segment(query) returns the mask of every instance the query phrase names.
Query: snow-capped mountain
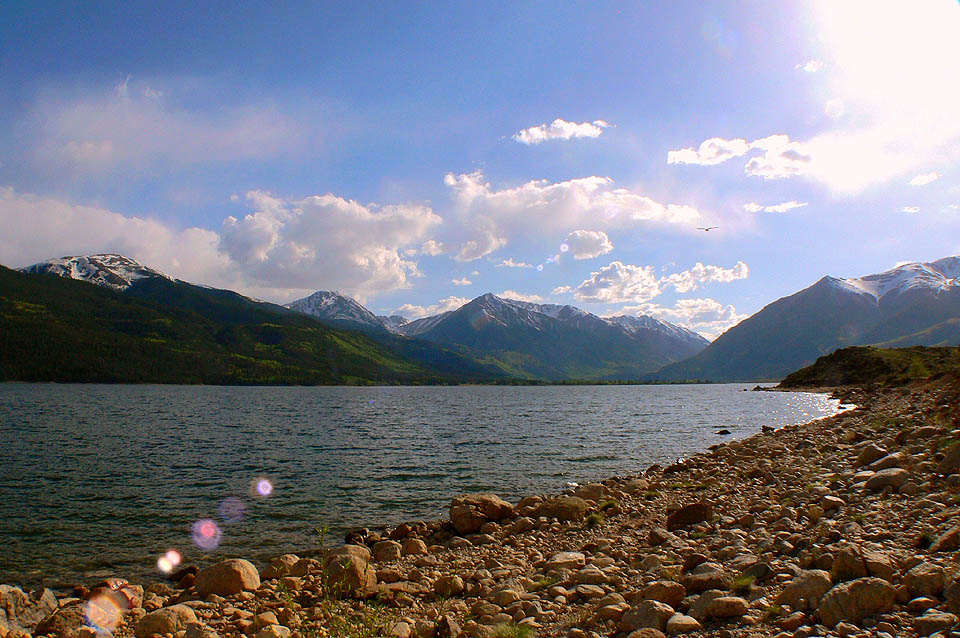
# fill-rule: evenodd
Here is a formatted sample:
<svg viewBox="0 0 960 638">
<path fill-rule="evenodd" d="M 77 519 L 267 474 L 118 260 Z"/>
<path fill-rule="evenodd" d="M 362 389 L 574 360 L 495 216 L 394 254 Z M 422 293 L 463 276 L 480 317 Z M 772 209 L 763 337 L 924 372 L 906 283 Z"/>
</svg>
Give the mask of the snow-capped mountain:
<svg viewBox="0 0 960 638">
<path fill-rule="evenodd" d="M 285 306 L 289 309 L 313 316 L 328 324 L 346 329 L 366 331 L 382 331 L 387 330 L 387 324 L 382 320 L 352 298 L 336 291 L 321 291 L 316 292 L 305 298 L 294 301 Z"/>
<path fill-rule="evenodd" d="M 116 254 L 96 254 L 84 256 L 70 256 L 48 260 L 20 269 L 23 272 L 34 274 L 54 274 L 61 277 L 80 280 L 122 291 L 125 290 L 138 281 L 155 277 L 172 278 L 161 272 L 145 266 L 131 258 Z"/>
<path fill-rule="evenodd" d="M 377 317 L 384 325 L 387 329 L 393 332 L 399 332 L 400 327 L 408 323 L 408 320 L 404 317 L 400 315 L 389 315 L 391 316 L 378 315 Z"/>
<path fill-rule="evenodd" d="M 703 349 L 709 342 L 699 335 L 649 317 L 619 317 L 605 319 L 570 305 L 538 304 L 503 298 L 488 293 L 473 300 L 456 310 L 410 322 L 397 328 L 401 334 L 450 346 L 465 348 L 515 374 L 548 378 L 632 379 L 653 371 L 670 362 L 677 361 Z"/>
<path fill-rule="evenodd" d="M 857 278 L 825 278 L 832 284 L 859 294 L 871 296 L 878 301 L 889 295 L 898 295 L 913 290 L 928 290 L 938 292 L 951 288 L 960 287 L 960 257 L 953 256 L 927 263 L 913 263 L 903 264 L 885 272 Z"/>
<path fill-rule="evenodd" d="M 667 367 L 655 376 L 663 380 L 696 379 L 716 381 L 751 381 L 780 378 L 839 348 L 854 345 L 881 345 L 889 347 L 959 345 L 960 341 L 960 257 L 954 256 L 927 263 L 907 263 L 884 272 L 855 278 L 825 277 L 806 289 L 772 303 L 717 338 L 708 348 L 690 359 Z"/>
</svg>

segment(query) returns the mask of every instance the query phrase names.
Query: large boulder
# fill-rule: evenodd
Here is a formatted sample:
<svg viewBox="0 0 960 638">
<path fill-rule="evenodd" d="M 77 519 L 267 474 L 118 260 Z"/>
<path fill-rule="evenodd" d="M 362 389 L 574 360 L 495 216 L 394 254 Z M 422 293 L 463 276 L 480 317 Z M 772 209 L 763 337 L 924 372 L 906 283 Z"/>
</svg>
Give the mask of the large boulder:
<svg viewBox="0 0 960 638">
<path fill-rule="evenodd" d="M 666 527 L 668 531 L 673 531 L 703 522 L 708 522 L 712 520 L 714 514 L 712 505 L 705 502 L 699 502 L 682 507 L 668 516 L 666 522 Z"/>
<path fill-rule="evenodd" d="M 832 582 L 830 574 L 823 570 L 810 570 L 802 572 L 791 580 L 776 598 L 776 603 L 789 605 L 794 610 L 816 609 L 823 595 L 832 588 Z"/>
<path fill-rule="evenodd" d="M 674 608 L 678 608 L 686 595 L 686 591 L 683 585 L 677 582 L 666 580 L 658 580 L 648 585 L 642 589 L 641 593 L 644 599 L 662 602 L 669 605 Z"/>
<path fill-rule="evenodd" d="M 544 516 L 548 518 L 554 518 L 561 521 L 578 521 L 582 519 L 589 507 L 589 503 L 584 499 L 574 496 L 560 496 L 555 498 L 549 499 L 538 505 L 534 512 L 535 517 Z"/>
<path fill-rule="evenodd" d="M 673 608 L 662 602 L 650 600 L 645 600 L 623 614 L 619 624 L 619 629 L 628 633 L 638 629 L 649 628 L 656 629 L 661 632 L 665 630 L 667 622 L 675 613 Z"/>
<path fill-rule="evenodd" d="M 960 549 L 960 524 L 945 532 L 933 541 L 929 549 L 930 553 L 953 551 Z"/>
<path fill-rule="evenodd" d="M 74 601 L 66 604 L 38 623 L 34 634 L 38 636 L 51 635 L 60 638 L 75 638 L 78 634 L 78 630 L 86 624 L 85 605 L 83 601 Z"/>
<path fill-rule="evenodd" d="M 58 607 L 57 599 L 53 592 L 48 589 L 38 590 L 27 593 L 17 587 L 6 585 L 0 585 L 0 633 L 18 630 L 32 632 L 39 622 L 54 612 Z"/>
<path fill-rule="evenodd" d="M 944 458 L 939 464 L 937 468 L 937 471 L 942 474 L 951 474 L 960 473 L 960 442 L 959 442 L 952 445 L 946 452 Z"/>
<path fill-rule="evenodd" d="M 293 575 L 290 572 L 294 565 L 295 565 L 301 560 L 296 554 L 285 554 L 272 560 L 271 563 L 260 572 L 260 579 L 265 580 L 280 578 Z"/>
<path fill-rule="evenodd" d="M 450 509 L 450 521 L 459 534 L 471 534 L 479 531 L 483 524 L 489 521 L 498 521 L 514 516 L 515 512 L 514 506 L 494 494 L 486 493 L 459 496 L 453 499 Z"/>
<path fill-rule="evenodd" d="M 903 575 L 903 582 L 912 598 L 927 596 L 937 597 L 943 592 L 945 582 L 945 574 L 942 566 L 932 563 L 924 562 L 913 567 Z"/>
<path fill-rule="evenodd" d="M 909 472 L 901 468 L 887 468 L 879 471 L 869 478 L 864 485 L 865 490 L 875 491 L 880 491 L 888 487 L 895 489 L 899 488 L 909 479 Z"/>
<path fill-rule="evenodd" d="M 199 571 L 196 577 L 195 586 L 198 593 L 202 598 L 212 594 L 223 596 L 228 596 L 244 591 L 254 591 L 260 586 L 260 577 L 256 568 L 251 562 L 241 559 L 228 559 L 209 566 Z"/>
<path fill-rule="evenodd" d="M 186 605 L 179 604 L 159 609 L 144 616 L 136 625 L 135 634 L 136 638 L 148 638 L 154 634 L 164 635 L 173 634 L 186 629 L 189 624 L 197 622 L 197 617 L 193 609 Z"/>
<path fill-rule="evenodd" d="M 363 597 L 376 591 L 377 580 L 376 571 L 367 561 L 358 556 L 347 554 L 330 554 L 324 561 L 326 588 L 328 594 L 337 597 Z"/>
<path fill-rule="evenodd" d="M 865 617 L 891 612 L 896 595 L 895 589 L 885 580 L 873 576 L 854 580 L 837 585 L 827 592 L 822 599 L 817 611 L 820 618 L 825 625 L 832 628 L 842 621 L 858 623 Z"/>
</svg>

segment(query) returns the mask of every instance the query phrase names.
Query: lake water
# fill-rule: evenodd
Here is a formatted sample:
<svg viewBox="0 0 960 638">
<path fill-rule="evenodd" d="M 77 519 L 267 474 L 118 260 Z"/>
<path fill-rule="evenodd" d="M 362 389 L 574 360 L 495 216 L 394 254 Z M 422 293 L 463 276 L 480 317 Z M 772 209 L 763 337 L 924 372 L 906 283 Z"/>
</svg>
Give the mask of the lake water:
<svg viewBox="0 0 960 638">
<path fill-rule="evenodd" d="M 203 562 L 230 555 L 261 559 L 317 546 L 316 527 L 329 525 L 331 540 L 340 540 L 345 529 L 443 517 L 453 495 L 474 491 L 492 491 L 514 502 L 525 495 L 562 490 L 566 483 L 638 473 L 651 464 L 668 462 L 729 438 L 714 434 L 722 426 L 739 438 L 756 433 L 762 425 L 783 426 L 835 413 L 838 402 L 816 394 L 745 392 L 747 385 L 481 387 L 238 387 L 0 384 L 0 582 L 61 587 L 112 573 L 135 579 L 157 578 L 157 558 L 172 547 L 183 554 L 185 562 Z M 195 543 L 194 524 L 203 520 L 213 521 L 198 538 L 205 550 Z"/>
</svg>

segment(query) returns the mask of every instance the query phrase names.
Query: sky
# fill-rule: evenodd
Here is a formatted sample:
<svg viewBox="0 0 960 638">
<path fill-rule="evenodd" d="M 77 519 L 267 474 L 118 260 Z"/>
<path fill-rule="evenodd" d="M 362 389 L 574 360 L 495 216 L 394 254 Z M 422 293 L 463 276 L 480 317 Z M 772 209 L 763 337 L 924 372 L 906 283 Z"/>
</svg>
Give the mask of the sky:
<svg viewBox="0 0 960 638">
<path fill-rule="evenodd" d="M 14 268 L 65 255 L 116 252 L 187 281 L 226 288 L 283 304 L 318 290 L 340 290 L 378 313 L 421 317 L 454 308 L 486 292 L 528 301 L 574 305 L 600 315 L 649 314 L 713 337 L 772 302 L 828 275 L 854 277 L 960 253 L 960 4 L 955 0 L 784 0 L 674 0 L 631 2 L 202 3 L 6 2 L 0 6 L 0 262 Z"/>
</svg>

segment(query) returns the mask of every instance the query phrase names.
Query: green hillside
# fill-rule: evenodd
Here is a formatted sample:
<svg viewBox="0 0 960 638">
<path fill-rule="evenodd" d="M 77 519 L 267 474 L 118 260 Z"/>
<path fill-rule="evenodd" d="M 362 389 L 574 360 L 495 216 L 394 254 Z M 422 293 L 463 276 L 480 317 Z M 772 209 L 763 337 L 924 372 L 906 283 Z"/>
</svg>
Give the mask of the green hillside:
<svg viewBox="0 0 960 638">
<path fill-rule="evenodd" d="M 0 266 L 0 380 L 36 381 L 213 384 L 319 384 L 436 383 L 475 380 L 492 376 L 486 369 L 459 356 L 407 340 L 382 344 L 360 334 L 331 329 L 313 319 L 270 304 L 256 303 L 237 294 L 158 278 L 145 281 L 122 293 L 84 282 L 45 275 L 27 275 Z"/>
<path fill-rule="evenodd" d="M 860 346 L 840 349 L 829 355 L 819 358 L 814 364 L 790 374 L 778 386 L 784 388 L 813 387 L 833 387 L 847 385 L 864 385 L 877 382 L 888 384 L 899 384 L 915 379 L 926 378 L 947 372 L 960 373 L 960 347 L 926 347 L 918 346 L 906 348 L 888 349 L 866 346 Z"/>
</svg>

